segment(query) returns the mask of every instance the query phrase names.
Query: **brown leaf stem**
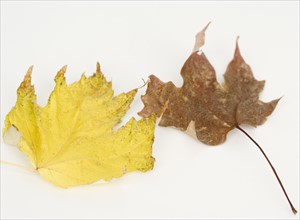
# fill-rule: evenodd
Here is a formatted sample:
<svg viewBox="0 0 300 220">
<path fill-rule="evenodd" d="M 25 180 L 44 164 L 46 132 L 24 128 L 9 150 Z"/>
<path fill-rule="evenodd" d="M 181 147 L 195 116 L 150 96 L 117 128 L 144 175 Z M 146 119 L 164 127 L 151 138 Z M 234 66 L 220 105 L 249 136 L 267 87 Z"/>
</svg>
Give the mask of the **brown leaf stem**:
<svg viewBox="0 0 300 220">
<path fill-rule="evenodd" d="M 263 150 L 255 140 L 244 130 L 241 127 L 237 126 L 236 127 L 236 128 L 243 132 L 259 149 L 264 156 L 265 158 L 268 162 L 273 171 L 273 172 L 275 175 L 285 195 L 289 203 L 293 213 L 296 215 L 297 214 L 297 210 L 294 207 L 288 196 L 284 187 L 275 169 L 272 164 Z"/>
</svg>

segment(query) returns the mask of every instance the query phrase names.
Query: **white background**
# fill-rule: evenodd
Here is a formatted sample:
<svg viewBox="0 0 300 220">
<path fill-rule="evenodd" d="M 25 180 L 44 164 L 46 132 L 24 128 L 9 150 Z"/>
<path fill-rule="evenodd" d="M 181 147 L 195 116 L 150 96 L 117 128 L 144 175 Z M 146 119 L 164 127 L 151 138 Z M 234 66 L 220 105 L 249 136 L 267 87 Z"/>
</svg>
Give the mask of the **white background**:
<svg viewBox="0 0 300 220">
<path fill-rule="evenodd" d="M 33 79 L 39 104 L 46 105 L 48 97 L 54 86 L 54 75 L 66 63 L 68 67 L 66 76 L 69 83 L 76 81 L 84 71 L 89 76 L 95 71 L 97 60 L 101 63 L 102 69 L 108 80 L 112 80 L 116 94 L 143 85 L 142 78 L 147 79 L 149 74 L 154 74 L 164 81 L 172 80 L 179 87 L 182 83 L 180 69 L 193 48 L 195 34 L 211 21 L 206 37 L 206 45 L 202 48 L 216 70 L 219 82 L 223 81 L 223 74 L 228 63 L 232 59 L 236 36 L 240 36 L 240 47 L 245 59 L 251 66 L 257 79 L 267 81 L 265 88 L 261 95 L 263 102 L 283 96 L 277 108 L 264 125 L 256 128 L 242 126 L 263 147 L 275 166 L 295 206 L 299 210 L 299 29 L 299 2 L 163 2 L 1 2 L 1 123 L 16 101 L 16 90 L 30 65 L 34 64 Z M 294 216 L 269 166 L 253 143 L 237 130 L 230 131 L 226 143 L 216 147 L 209 147 L 174 129 L 156 127 L 153 155 L 156 159 L 154 170 L 147 173 L 131 173 L 107 183 L 101 182 L 91 185 L 65 189 L 56 188 L 37 175 L 15 167 L 1 164 L 1 219 L 21 218 L 23 219 L 64 218 L 80 219 L 99 218 L 246 218 L 297 219 L 300 215 Z M 4 144 L 1 139 L 1 159 L 30 167 L 28 160 L 17 148 Z M 146 88 L 142 88 L 138 93 L 124 122 L 141 110 L 143 105 L 140 99 Z"/>
</svg>

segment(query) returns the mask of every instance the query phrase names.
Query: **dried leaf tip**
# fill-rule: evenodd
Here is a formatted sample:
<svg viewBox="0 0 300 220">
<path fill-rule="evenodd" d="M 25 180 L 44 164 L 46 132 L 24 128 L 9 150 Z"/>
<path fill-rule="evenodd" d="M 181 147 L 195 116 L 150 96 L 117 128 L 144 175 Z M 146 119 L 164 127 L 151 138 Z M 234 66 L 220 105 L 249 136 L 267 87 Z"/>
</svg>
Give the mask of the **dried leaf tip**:
<svg viewBox="0 0 300 220">
<path fill-rule="evenodd" d="M 97 72 L 101 72 L 101 69 L 100 64 L 101 63 L 97 62 L 96 72 L 99 73 Z"/>
<path fill-rule="evenodd" d="M 31 78 L 32 73 L 33 69 L 33 65 L 31 65 L 27 71 L 26 75 L 25 76 L 25 80 L 27 77 Z"/>
<path fill-rule="evenodd" d="M 192 53 L 196 52 L 197 51 L 204 45 L 205 41 L 205 32 L 210 24 L 212 22 L 209 22 L 201 31 L 196 34 L 195 39 L 195 43 Z"/>
<path fill-rule="evenodd" d="M 67 69 L 67 65 L 66 65 L 62 67 L 58 72 L 56 76 L 57 77 L 64 76 L 65 73 Z"/>
<path fill-rule="evenodd" d="M 67 65 L 66 65 L 62 67 L 57 73 L 55 77 L 55 81 L 56 83 L 58 79 L 62 79 L 64 82 L 65 79 L 64 74 L 65 74 L 67 69 Z"/>
<path fill-rule="evenodd" d="M 23 82 L 27 82 L 31 83 L 31 77 L 33 69 L 33 65 L 31 65 L 28 69 L 23 81 Z"/>
<path fill-rule="evenodd" d="M 237 35 L 236 42 L 236 46 L 234 54 L 234 59 L 238 61 L 242 61 L 240 62 L 244 61 L 243 57 L 241 55 L 238 42 L 240 37 L 238 36 Z"/>
<path fill-rule="evenodd" d="M 27 72 L 23 80 L 23 81 L 20 86 L 20 89 L 28 88 L 31 84 L 31 77 L 33 69 L 33 65 L 31 65 L 27 71 Z"/>
<path fill-rule="evenodd" d="M 139 89 L 133 89 L 131 90 L 125 94 L 129 97 L 132 97 L 132 100 L 136 94 L 138 90 Z"/>
<path fill-rule="evenodd" d="M 23 81 L 22 84 L 24 83 L 25 84 L 31 84 L 31 77 L 33 69 L 33 65 L 31 65 L 28 69 Z"/>
</svg>

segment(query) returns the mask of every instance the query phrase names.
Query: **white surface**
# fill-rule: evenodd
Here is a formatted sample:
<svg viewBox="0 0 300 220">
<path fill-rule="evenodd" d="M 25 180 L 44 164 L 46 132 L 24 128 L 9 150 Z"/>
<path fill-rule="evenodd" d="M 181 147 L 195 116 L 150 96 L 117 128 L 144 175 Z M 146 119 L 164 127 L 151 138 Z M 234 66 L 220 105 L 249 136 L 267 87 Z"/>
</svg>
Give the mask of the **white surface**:
<svg viewBox="0 0 300 220">
<path fill-rule="evenodd" d="M 206 34 L 206 45 L 202 48 L 216 70 L 219 81 L 224 81 L 222 76 L 228 63 L 232 59 L 236 36 L 240 36 L 240 47 L 245 59 L 251 66 L 257 79 L 265 79 L 267 83 L 261 97 L 265 102 L 284 95 L 277 108 L 264 125 L 257 128 L 244 127 L 265 150 L 276 168 L 292 201 L 299 211 L 299 42 L 299 2 L 257 2 L 249 3 L 233 2 L 229 3 L 217 2 L 152 2 L 48 2 L 44 3 L 34 2 L 1 2 L 1 126 L 5 116 L 16 102 L 16 90 L 30 65 L 34 64 L 33 79 L 39 103 L 44 106 L 54 85 L 53 79 L 56 73 L 66 63 L 68 67 L 66 76 L 69 83 L 79 79 L 83 71 L 90 75 L 95 71 L 97 61 L 101 62 L 102 69 L 108 80 L 112 80 L 116 94 L 143 85 L 141 78 L 147 79 L 148 74 L 154 74 L 165 81 L 171 80 L 179 86 L 183 83 L 179 72 L 193 47 L 195 34 L 209 22 L 213 21 Z M 227 142 L 217 147 L 209 147 L 174 129 L 157 127 L 153 153 L 156 160 L 154 171 L 146 173 L 130 173 L 121 178 L 108 183 L 100 183 L 68 189 L 56 188 L 37 175 L 11 166 L 1 164 L 1 218 L 6 219 L 20 218 L 24 219 L 63 218 L 81 219 L 100 218 L 246 218 L 297 219 L 300 215 L 294 216 L 270 168 L 256 147 L 238 130 L 230 131 Z M 4 144 L 1 139 L 1 159 L 30 167 L 28 160 L 17 148 Z M 139 97 L 146 91 L 144 87 L 138 93 L 124 121 L 133 116 L 138 117 L 136 113 L 143 106 Z"/>
</svg>

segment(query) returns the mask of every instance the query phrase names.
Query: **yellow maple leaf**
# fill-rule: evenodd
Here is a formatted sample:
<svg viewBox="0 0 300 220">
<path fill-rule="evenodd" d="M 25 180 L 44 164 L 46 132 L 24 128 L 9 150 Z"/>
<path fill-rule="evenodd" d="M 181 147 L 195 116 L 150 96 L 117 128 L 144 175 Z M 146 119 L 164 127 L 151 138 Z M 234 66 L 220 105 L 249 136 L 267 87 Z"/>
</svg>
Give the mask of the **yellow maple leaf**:
<svg viewBox="0 0 300 220">
<path fill-rule="evenodd" d="M 6 117 L 3 133 L 4 141 L 18 145 L 20 150 L 27 155 L 33 166 L 42 177 L 54 184 L 61 187 L 67 187 L 92 183 L 101 179 L 106 180 L 122 176 L 124 173 L 137 170 L 144 172 L 153 169 L 154 161 L 152 154 L 152 145 L 154 137 L 155 116 L 137 121 L 133 118 L 125 125 L 116 131 L 112 129 L 121 119 L 129 108 L 138 89 L 119 95 L 115 97 L 111 85 L 102 74 L 98 62 L 96 73 L 90 77 L 83 75 L 79 81 L 70 85 L 66 84 L 64 74 L 66 70 L 66 66 L 59 71 L 55 78 L 56 85 L 45 107 L 41 107 L 36 104 L 36 97 L 31 80 L 32 66 L 28 71 L 17 92 L 18 97 L 16 104 Z"/>
</svg>

